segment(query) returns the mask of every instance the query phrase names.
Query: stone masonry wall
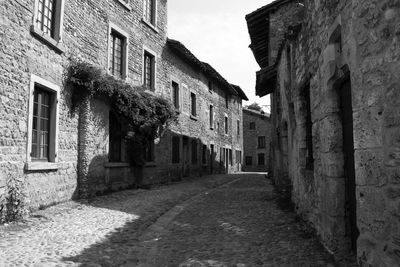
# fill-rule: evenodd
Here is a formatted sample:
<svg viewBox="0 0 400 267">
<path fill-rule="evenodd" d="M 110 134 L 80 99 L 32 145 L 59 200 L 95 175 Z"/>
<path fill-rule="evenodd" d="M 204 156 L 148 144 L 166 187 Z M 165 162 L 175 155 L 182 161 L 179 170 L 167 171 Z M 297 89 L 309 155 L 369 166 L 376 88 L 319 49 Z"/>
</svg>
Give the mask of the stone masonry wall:
<svg viewBox="0 0 400 267">
<path fill-rule="evenodd" d="M 398 140 L 399 124 L 399 91 L 400 77 L 399 73 L 400 57 L 399 41 L 400 5 L 398 1 L 321 1 L 306 1 L 306 11 L 302 29 L 295 39 L 286 42 L 283 51 L 289 46 L 293 63 L 288 65 L 288 55 L 283 52 L 278 67 L 278 89 L 275 95 L 279 95 L 283 116 L 288 123 L 289 167 L 289 175 L 293 185 L 293 197 L 299 212 L 313 223 L 327 248 L 336 253 L 343 253 L 350 248 L 348 220 L 345 208 L 346 179 L 344 169 L 343 135 L 340 102 L 338 87 L 348 74 L 351 81 L 355 165 L 356 175 L 357 228 L 360 232 L 357 242 L 357 257 L 362 266 L 397 266 L 400 259 L 399 235 L 400 237 L 398 180 L 399 174 Z M 314 169 L 312 175 L 304 169 L 305 137 L 304 126 L 304 102 L 300 90 L 307 80 L 310 84 L 313 131 Z M 280 127 L 285 122 L 281 121 L 276 122 Z M 337 44 L 341 41 L 341 50 Z M 289 76 L 291 84 L 286 82 Z"/>
<path fill-rule="evenodd" d="M 236 124 L 237 120 L 242 121 L 241 111 L 241 99 L 236 96 L 230 96 L 229 107 L 225 108 L 225 91 L 213 83 L 213 92 L 209 91 L 208 86 L 209 79 L 193 67 L 181 59 L 172 51 L 166 47 L 162 54 L 162 70 L 164 75 L 160 82 L 161 91 L 157 92 L 169 100 L 173 101 L 172 89 L 172 81 L 176 82 L 179 86 L 180 100 L 180 105 L 178 123 L 171 125 L 166 134 L 156 143 L 155 150 L 155 160 L 154 164 L 148 164 L 145 170 L 145 183 L 152 183 L 160 182 L 178 178 L 183 176 L 204 175 L 212 173 L 229 173 L 240 170 L 240 166 L 236 158 L 235 150 L 243 151 L 243 141 L 242 128 L 240 128 L 239 136 L 237 136 Z M 220 161 L 220 147 L 232 148 L 232 165 L 228 164 L 227 170 Z M 180 137 L 180 159 L 179 163 L 172 163 L 172 136 L 176 136 Z M 197 114 L 196 118 L 190 117 L 190 93 L 196 93 L 197 108 Z M 192 163 L 192 148 L 191 144 L 192 140 L 196 140 L 197 144 L 197 163 Z M 214 124 L 210 127 L 209 119 L 210 105 L 214 106 Z M 223 127 L 224 123 L 225 113 L 228 117 L 229 122 L 228 124 L 229 128 L 228 135 L 225 135 Z M 206 165 L 202 163 L 202 154 L 203 144 L 207 147 Z M 183 150 L 183 138 L 188 138 L 188 146 L 187 155 L 185 156 Z M 211 145 L 214 145 L 214 158 L 210 160 L 211 150 Z M 220 126 L 218 130 L 218 122 Z M 186 167 L 187 171 L 183 171 Z"/>
<path fill-rule="evenodd" d="M 0 83 L 0 108 L 2 115 L 0 119 L 0 166 L 3 181 L 9 174 L 24 180 L 29 201 L 29 206 L 33 208 L 71 199 L 76 193 L 77 179 L 78 114 L 71 112 L 70 100 L 68 96 L 69 89 L 63 87 L 63 73 L 72 58 L 79 58 L 106 70 L 108 61 L 108 34 L 109 22 L 114 23 L 129 34 L 128 66 L 127 81 L 137 86 L 142 83 L 142 62 L 144 46 L 156 53 L 158 61 L 166 40 L 167 17 L 166 12 L 166 0 L 157 0 L 157 26 L 155 30 L 142 21 L 143 4 L 141 0 L 131 0 L 129 10 L 117 0 L 85 1 L 70 0 L 65 1 L 62 39 L 63 53 L 59 53 L 30 33 L 30 28 L 33 20 L 34 0 L 22 0 L 20 1 L 1 1 L 0 6 Z M 31 73 L 62 87 L 59 102 L 58 169 L 50 171 L 24 171 L 27 155 L 28 109 L 30 77 Z M 87 146 L 90 156 L 89 171 L 93 192 L 106 190 L 110 185 L 110 171 L 105 169 L 105 164 L 108 160 L 108 120 L 107 103 L 103 104 L 104 108 L 100 109 L 100 103 L 92 103 L 89 128 L 90 136 Z M 129 170 L 120 169 L 130 178 Z M 162 72 L 158 72 L 157 80 L 162 76 Z"/>
<path fill-rule="evenodd" d="M 243 109 L 243 116 L 244 154 L 243 156 L 244 160 L 243 170 L 251 172 L 265 172 L 269 171 L 270 165 L 270 153 L 271 131 L 271 121 L 269 116 L 252 110 Z M 258 136 L 265 136 L 265 140 L 266 148 L 258 148 Z M 258 165 L 258 154 L 264 154 L 265 160 L 264 165 Z M 252 166 L 246 165 L 246 157 L 252 157 Z M 255 123 L 255 129 L 250 129 L 250 123 Z"/>
</svg>

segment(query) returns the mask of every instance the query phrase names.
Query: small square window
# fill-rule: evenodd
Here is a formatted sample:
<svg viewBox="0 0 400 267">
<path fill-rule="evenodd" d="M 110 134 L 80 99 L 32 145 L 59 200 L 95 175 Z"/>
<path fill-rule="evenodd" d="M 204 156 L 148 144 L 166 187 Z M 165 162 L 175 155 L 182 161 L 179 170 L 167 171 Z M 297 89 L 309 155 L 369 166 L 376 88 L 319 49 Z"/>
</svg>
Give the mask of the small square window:
<svg viewBox="0 0 400 267">
<path fill-rule="evenodd" d="M 255 130 L 256 126 L 255 122 L 250 122 L 249 127 L 250 130 Z"/>
<path fill-rule="evenodd" d="M 143 85 L 150 90 L 154 91 L 155 87 L 155 56 L 146 50 L 144 53 L 143 66 L 144 66 L 143 81 Z"/>
</svg>

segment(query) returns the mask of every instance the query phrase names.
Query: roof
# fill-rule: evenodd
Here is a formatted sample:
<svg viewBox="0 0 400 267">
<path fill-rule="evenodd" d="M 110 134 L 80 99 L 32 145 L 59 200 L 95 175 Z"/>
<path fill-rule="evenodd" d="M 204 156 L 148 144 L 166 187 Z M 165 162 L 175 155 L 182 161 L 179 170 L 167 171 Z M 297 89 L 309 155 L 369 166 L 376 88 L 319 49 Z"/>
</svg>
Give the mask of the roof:
<svg viewBox="0 0 400 267">
<path fill-rule="evenodd" d="M 246 112 L 252 115 L 256 115 L 262 117 L 264 117 L 270 119 L 270 113 L 262 113 L 258 111 L 246 108 L 243 108 L 243 112 Z"/>
<path fill-rule="evenodd" d="M 277 10 L 280 6 L 295 1 L 293 0 L 277 0 L 273 2 L 258 9 L 250 14 L 246 15 L 246 19 L 249 33 L 251 41 L 250 47 L 252 51 L 257 62 L 261 68 L 266 67 L 270 64 L 269 59 L 269 37 L 270 33 L 269 22 L 269 14 Z"/>
<path fill-rule="evenodd" d="M 237 91 L 239 95 L 242 99 L 247 101 L 249 100 L 248 98 L 242 89 L 237 85 L 231 84 L 232 87 Z"/>
<path fill-rule="evenodd" d="M 180 42 L 176 40 L 171 39 L 167 38 L 167 44 L 170 49 L 183 60 L 191 66 L 196 69 L 200 71 L 205 75 L 211 79 L 216 83 L 221 86 L 221 88 L 230 93 L 234 95 L 237 95 L 243 99 L 247 101 L 247 97 L 241 89 L 240 87 L 234 87 L 220 74 L 209 64 L 201 61 L 193 54 Z"/>
</svg>

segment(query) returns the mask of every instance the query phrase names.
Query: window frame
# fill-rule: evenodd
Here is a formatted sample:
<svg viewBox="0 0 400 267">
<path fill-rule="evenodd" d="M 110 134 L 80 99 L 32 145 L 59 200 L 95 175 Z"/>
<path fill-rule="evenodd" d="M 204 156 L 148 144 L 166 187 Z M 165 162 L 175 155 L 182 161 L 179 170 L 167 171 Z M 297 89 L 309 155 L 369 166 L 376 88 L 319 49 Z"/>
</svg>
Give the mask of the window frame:
<svg viewBox="0 0 400 267">
<path fill-rule="evenodd" d="M 176 81 L 172 79 L 171 82 L 171 89 L 172 99 L 172 103 L 175 108 L 175 110 L 180 111 L 181 107 L 180 99 L 181 95 L 181 92 L 179 82 Z M 176 85 L 176 88 L 173 86 Z"/>
<path fill-rule="evenodd" d="M 148 145 L 149 146 L 145 147 L 144 156 L 146 163 L 151 163 L 155 162 L 155 142 L 156 141 L 152 140 L 148 143 Z"/>
<path fill-rule="evenodd" d="M 209 121 L 210 129 L 213 130 L 214 130 L 214 107 L 211 103 L 209 106 Z"/>
<path fill-rule="evenodd" d="M 114 23 L 113 22 L 109 22 L 108 33 L 108 45 L 107 66 L 107 73 L 115 77 L 121 79 L 125 80 L 124 79 L 128 78 L 128 66 L 129 42 L 129 34 Z M 113 75 L 111 71 L 110 61 L 111 59 L 111 46 L 112 40 L 111 36 L 113 32 L 122 37 L 123 43 L 121 46 L 122 50 L 121 65 L 121 75 L 119 76 Z"/>
<path fill-rule="evenodd" d="M 265 163 L 265 153 L 258 153 L 257 156 L 257 165 L 259 166 L 263 166 L 267 165 Z M 260 156 L 262 156 L 263 161 L 261 165 L 260 163 Z"/>
<path fill-rule="evenodd" d="M 62 43 L 63 32 L 64 10 L 65 0 L 55 0 L 54 16 L 53 29 L 53 34 L 48 34 L 43 31 L 37 24 L 38 20 L 39 6 L 39 0 L 34 0 L 34 7 L 32 19 L 32 23 L 30 28 L 30 32 L 38 39 L 42 41 L 53 49 L 60 54 L 64 52 L 64 47 Z"/>
<path fill-rule="evenodd" d="M 249 130 L 255 130 L 256 128 L 256 123 L 254 122 L 249 122 Z"/>
<path fill-rule="evenodd" d="M 142 17 L 142 21 L 146 23 L 145 24 L 156 30 L 157 24 L 157 10 L 158 6 L 157 4 L 157 0 L 144 0 L 143 3 Z M 147 1 L 152 1 L 152 8 L 151 13 L 153 21 L 149 21 L 146 17 L 145 13 Z"/>
<path fill-rule="evenodd" d="M 26 161 L 25 170 L 45 170 L 58 169 L 58 146 L 59 124 L 59 112 L 60 86 L 57 85 L 31 73 L 29 92 L 28 117 L 28 133 L 27 138 Z M 42 90 L 48 91 L 52 95 L 50 112 L 49 139 L 49 150 L 48 161 L 36 161 L 32 159 L 31 155 L 32 151 L 33 127 L 33 119 L 34 97 L 35 87 L 38 87 Z"/>
<path fill-rule="evenodd" d="M 266 147 L 266 137 L 264 136 L 258 136 L 258 149 L 265 149 Z"/>
<path fill-rule="evenodd" d="M 143 47 L 142 60 L 142 85 L 146 88 L 151 91 L 156 91 L 156 83 L 157 65 L 157 60 L 156 53 L 154 52 L 150 49 L 146 47 Z M 151 72 L 152 70 L 151 77 L 151 86 L 149 87 L 145 84 L 146 78 L 146 64 L 145 59 L 146 61 L 146 56 L 149 56 L 151 60 Z"/>
<path fill-rule="evenodd" d="M 225 113 L 224 120 L 224 131 L 225 135 L 228 135 L 229 133 L 229 120 L 227 115 Z"/>
<path fill-rule="evenodd" d="M 190 116 L 193 118 L 197 118 L 197 96 L 195 92 L 191 91 L 190 94 Z"/>
</svg>

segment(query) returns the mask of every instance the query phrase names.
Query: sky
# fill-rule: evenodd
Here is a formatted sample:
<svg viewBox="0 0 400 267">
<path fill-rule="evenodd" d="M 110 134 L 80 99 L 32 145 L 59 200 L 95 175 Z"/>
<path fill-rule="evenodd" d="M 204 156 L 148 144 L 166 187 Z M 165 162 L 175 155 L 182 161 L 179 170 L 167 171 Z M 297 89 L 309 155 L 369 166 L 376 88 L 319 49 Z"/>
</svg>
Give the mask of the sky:
<svg viewBox="0 0 400 267">
<path fill-rule="evenodd" d="M 256 72 L 259 68 L 249 47 L 250 43 L 250 39 L 245 18 L 245 15 L 273 1 L 271 0 L 168 0 L 168 36 L 181 42 L 199 59 L 210 64 L 226 79 L 231 83 L 239 85 L 247 95 L 250 101 L 244 103 L 245 106 L 257 101 L 265 109 L 263 110 L 268 111 L 269 97 L 258 98 L 255 94 L 255 90 Z"/>
</svg>

